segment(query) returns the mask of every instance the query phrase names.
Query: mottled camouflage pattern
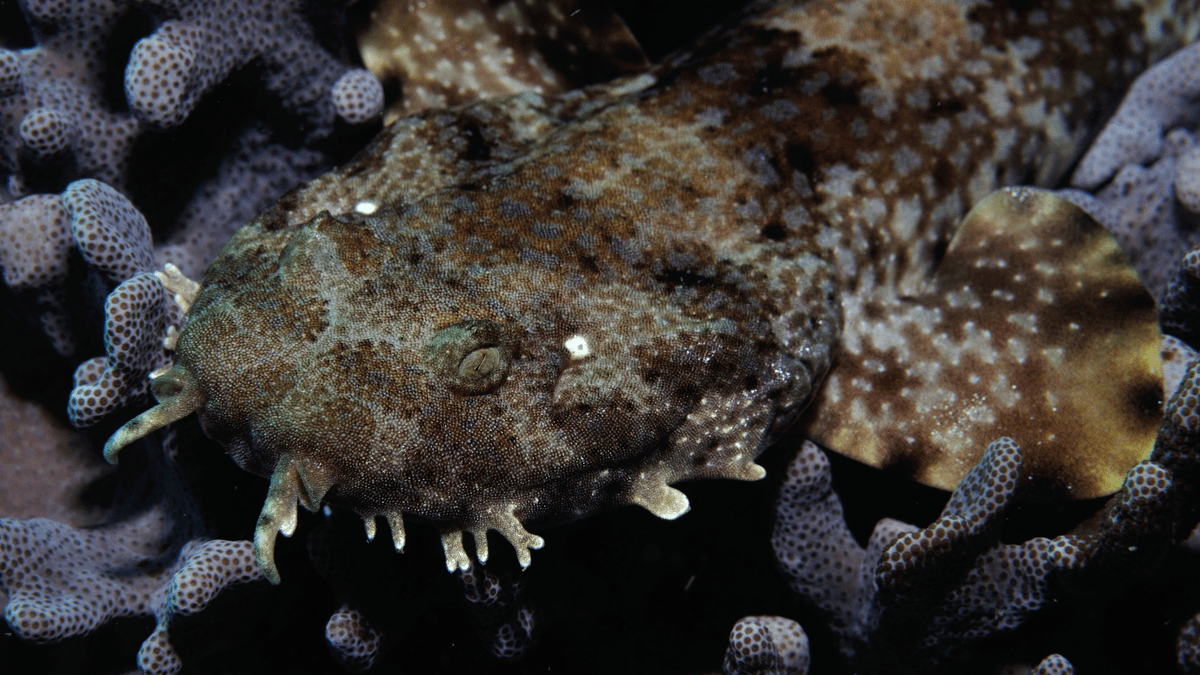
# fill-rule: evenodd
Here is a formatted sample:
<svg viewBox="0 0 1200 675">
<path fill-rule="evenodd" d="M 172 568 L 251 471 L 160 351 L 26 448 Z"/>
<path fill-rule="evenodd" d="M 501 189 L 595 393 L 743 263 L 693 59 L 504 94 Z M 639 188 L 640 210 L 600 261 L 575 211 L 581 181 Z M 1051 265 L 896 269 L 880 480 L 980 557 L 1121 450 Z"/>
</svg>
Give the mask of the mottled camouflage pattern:
<svg viewBox="0 0 1200 675">
<path fill-rule="evenodd" d="M 542 541 L 522 525 L 567 521 L 613 505 L 636 503 L 667 519 L 687 511 L 687 498 L 668 484 L 699 478 L 759 479 L 755 458 L 802 410 L 836 359 L 892 376 L 864 384 L 859 426 L 887 424 L 888 398 L 915 395 L 903 382 L 915 376 L 942 405 L 967 378 L 929 379 L 929 372 L 969 367 L 982 381 L 1021 384 L 1021 360 L 988 358 L 1009 348 L 1008 334 L 973 335 L 971 313 L 939 314 L 966 298 L 960 284 L 923 298 L 933 277 L 971 278 L 937 268 L 967 207 L 1003 184 L 1052 181 L 1066 168 L 1133 74 L 1194 33 L 1193 11 L 1159 3 L 1150 21 L 1136 2 L 1021 2 L 1021 13 L 1003 3 L 815 0 L 752 4 L 740 24 L 636 78 L 557 97 L 523 95 L 402 119 L 349 165 L 291 193 L 236 235 L 212 264 L 178 345 L 178 364 L 154 384 L 161 405 L 113 436 L 108 454 L 146 430 L 192 410 L 242 467 L 273 479 L 256 538 L 260 564 L 274 577 L 271 544 L 295 526 L 296 502 L 315 509 L 324 498 L 353 507 L 369 521 L 387 516 L 398 546 L 403 545 L 402 513 L 426 517 L 441 526 L 449 567 L 466 568 L 461 532 L 473 532 L 479 559 L 487 559 L 485 530 L 495 528 L 513 542 L 524 565 Z M 948 479 L 929 469 L 959 463 L 962 477 L 994 436 L 1022 433 L 987 422 L 986 405 L 1012 408 L 1044 392 L 1024 391 L 971 410 L 950 456 L 938 449 L 936 430 L 920 427 L 905 448 L 877 444 L 861 458 L 933 483 Z M 1060 346 L 1035 329 L 1038 317 L 1064 310 L 1033 291 L 1009 311 L 1032 359 Z M 988 250 L 997 259 L 1088 261 L 1095 248 L 1030 247 L 1012 236 Z M 1154 363 L 1134 360 L 1136 396 L 1117 403 L 1149 413 L 1112 416 L 1155 424 Z M 1133 281 L 1124 296 L 1141 355 L 1153 320 Z M 1044 194 L 1000 193 L 1009 212 L 1028 199 L 1053 212 Z M 816 421 L 855 412 L 830 402 L 810 413 Z M 1098 258 L 1113 278 L 1127 280 L 1119 255 Z M 906 308 L 916 296 L 927 308 L 915 330 Z M 1085 479 L 1049 474 L 1043 482 L 1064 487 Z M 959 362 L 948 361 L 938 344 L 958 343 Z M 923 418 L 919 401 L 905 405 L 910 423 Z M 1068 214 L 1066 223 L 1091 233 L 1089 222 Z M 1123 381 L 1127 373 L 1096 372 L 1093 378 Z M 991 295 L 975 311 L 998 312 Z M 1088 483 L 1089 495 L 1116 489 Z M 1081 329 L 1112 330 L 1109 321 Z"/>
</svg>

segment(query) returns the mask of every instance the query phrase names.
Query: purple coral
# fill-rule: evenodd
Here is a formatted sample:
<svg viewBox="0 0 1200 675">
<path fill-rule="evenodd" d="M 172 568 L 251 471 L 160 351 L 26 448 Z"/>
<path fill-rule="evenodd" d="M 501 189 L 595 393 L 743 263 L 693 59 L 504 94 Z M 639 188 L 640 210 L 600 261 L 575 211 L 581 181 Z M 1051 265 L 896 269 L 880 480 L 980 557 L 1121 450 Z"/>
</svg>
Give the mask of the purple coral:
<svg viewBox="0 0 1200 675">
<path fill-rule="evenodd" d="M 259 3 L 231 0 L 135 2 L 131 0 L 102 0 L 86 6 L 45 0 L 31 0 L 21 5 L 38 46 L 26 51 L 0 50 L 0 119 L 17 128 L 0 132 L 0 169 L 11 175 L 9 191 L 18 197 L 25 189 L 41 189 L 42 177 L 29 178 L 45 168 L 69 178 L 91 176 L 122 189 L 129 187 L 132 145 L 149 128 L 177 127 L 190 115 L 206 94 L 237 70 L 252 63 L 262 63 L 262 86 L 319 139 L 334 134 L 336 98 L 358 123 L 372 118 L 382 110 L 382 98 L 361 94 L 372 91 L 362 72 L 341 60 L 330 34 L 336 27 L 307 20 L 309 2 L 298 0 Z M 103 87 L 108 77 L 108 49 L 120 22 L 131 12 L 141 14 L 158 28 L 135 46 L 124 71 L 124 91 L 130 110 L 126 112 Z M 340 77 L 352 73 L 350 88 L 359 94 L 350 108 L 333 90 Z"/>
<path fill-rule="evenodd" d="M 1182 49 L 1143 73 L 1126 95 L 1120 107 L 1082 159 L 1069 181 L 1073 189 L 1062 191 L 1063 196 L 1083 207 L 1118 238 L 1156 299 L 1164 294 L 1174 263 L 1200 241 L 1200 234 L 1188 223 L 1200 215 L 1200 152 L 1193 138 L 1200 115 L 1200 44 Z"/>
<path fill-rule="evenodd" d="M 146 639 L 138 653 L 138 666 L 144 675 L 172 675 L 182 669 L 185 656 L 193 659 L 203 656 L 230 633 L 255 621 L 262 612 L 255 610 L 255 604 L 261 605 L 262 595 L 269 592 L 265 578 L 255 563 L 251 542 L 213 540 L 189 543 L 181 553 L 178 567 L 165 590 L 165 596 L 154 609 L 158 622 L 155 631 Z M 227 605 L 222 612 L 206 612 L 219 598 Z M 236 603 L 233 607 L 228 606 L 231 599 Z"/>
<path fill-rule="evenodd" d="M 503 661 L 519 661 L 535 641 L 538 624 L 537 612 L 526 601 L 523 579 L 512 573 L 497 573 L 471 561 L 466 569 L 457 572 L 478 634 L 493 656 Z"/>
<path fill-rule="evenodd" d="M 1163 155 L 1165 133 L 1175 126 L 1195 120 L 1198 112 L 1197 103 L 1200 98 L 1200 44 L 1179 51 L 1143 73 L 1131 88 L 1115 115 L 1080 162 L 1071 178 L 1071 185 L 1091 191 L 1103 184 L 1125 165 L 1145 164 Z"/>
<path fill-rule="evenodd" d="M 93 179 L 84 179 L 70 184 L 62 196 L 62 204 L 71 218 L 71 230 L 79 249 L 88 265 L 101 273 L 112 283 L 121 283 L 140 273 L 153 271 L 154 263 L 151 233 L 145 219 L 127 198 L 108 185 Z"/>
<path fill-rule="evenodd" d="M 808 637 L 798 623 L 790 619 L 776 616 L 748 616 L 738 621 L 731 631 L 723 667 L 723 675 L 807 675 L 810 659 Z"/>
<path fill-rule="evenodd" d="M 323 136 L 331 132 L 335 110 L 334 99 L 344 103 L 346 86 L 338 78 L 353 72 L 350 90 L 371 89 L 365 79 L 375 80 L 367 71 L 349 69 L 322 46 L 314 29 L 304 18 L 303 0 L 286 0 L 270 3 L 249 3 L 244 0 L 216 0 L 204 3 L 172 1 L 162 2 L 163 13 L 169 17 L 155 32 L 135 45 L 125 72 L 125 92 L 130 105 L 138 119 L 156 128 L 171 128 L 183 122 L 206 93 L 229 76 L 234 69 L 257 59 L 262 61 L 265 88 L 288 109 L 297 111 Z M 382 88 L 376 96 L 361 96 L 350 109 L 356 122 L 366 121 L 382 112 Z"/>
<path fill-rule="evenodd" d="M 1044 659 L 1033 671 L 1032 675 L 1074 675 L 1074 669 L 1071 663 L 1063 656 L 1059 654 L 1052 654 Z"/>
<path fill-rule="evenodd" d="M 60 354 L 66 356 L 73 354 L 77 346 L 77 338 L 73 331 L 66 284 L 70 271 L 70 255 L 75 243 L 69 225 L 69 217 L 57 195 L 33 195 L 9 204 L 0 204 L 0 268 L 3 272 L 5 282 L 51 342 L 54 349 Z"/>
<path fill-rule="evenodd" d="M 66 637 L 83 634 L 116 617 L 149 614 L 172 558 L 163 559 L 157 546 L 170 529 L 170 518 L 160 511 L 151 511 L 137 520 L 104 529 L 78 530 L 57 522 L 39 519 L 23 521 L 0 519 L 0 588 L 10 595 L 4 619 L 23 640 L 41 643 L 58 641 Z"/>
<path fill-rule="evenodd" d="M 897 662 L 919 670 L 942 665 L 968 645 L 994 634 L 1017 629 L 1064 588 L 1076 594 L 1094 594 L 1146 576 L 1160 564 L 1171 545 L 1187 536 L 1200 514 L 1200 495 L 1195 488 L 1200 471 L 1196 450 L 1200 434 L 1200 366 L 1192 361 L 1173 397 L 1152 458 L 1136 465 L 1089 532 L 1004 544 L 1000 539 L 1001 525 L 1015 488 L 1022 459 L 1020 449 L 1007 438 L 992 443 L 979 463 L 955 490 L 938 520 L 922 529 L 887 519 L 879 522 L 865 550 L 856 543 L 843 518 L 840 498 L 833 492 L 828 461 L 818 447 L 806 441 L 792 463 L 780 494 L 773 543 L 780 564 L 796 594 L 828 616 L 830 628 L 839 637 L 843 654 L 865 671 L 893 672 Z M 1060 662 L 1047 662 L 1042 672 L 1065 672 Z"/>
<path fill-rule="evenodd" d="M 0 170 L 9 175 L 9 193 L 20 197 L 27 188 L 37 189 L 41 178 L 29 176 L 48 170 L 53 175 L 65 173 L 72 177 L 91 176 L 112 184 L 123 184 L 138 123 L 127 113 L 116 111 L 108 103 L 103 89 L 106 39 L 113 33 L 127 3 L 117 0 L 98 0 L 86 8 L 73 3 L 32 0 L 21 5 L 38 46 L 26 51 L 0 50 L 4 85 L 0 86 L 0 118 L 8 128 L 0 129 Z"/>
<path fill-rule="evenodd" d="M 1184 258 L 1164 293 L 1160 315 L 1164 333 L 1174 336 L 1193 347 L 1200 346 L 1200 248 L 1191 250 Z"/>
<path fill-rule="evenodd" d="M 182 315 L 152 272 L 154 255 L 149 228 L 141 214 L 122 194 L 98 181 L 86 179 L 71 184 L 63 195 L 62 201 L 71 219 L 72 233 L 88 266 L 118 285 L 104 302 L 106 356 L 85 361 L 75 372 L 75 386 L 68 403 L 68 413 L 73 424 L 81 429 L 92 426 L 117 409 L 146 398 L 149 392 L 148 374 L 168 363 L 170 358 L 163 345 L 169 326 L 181 324 Z"/>
</svg>

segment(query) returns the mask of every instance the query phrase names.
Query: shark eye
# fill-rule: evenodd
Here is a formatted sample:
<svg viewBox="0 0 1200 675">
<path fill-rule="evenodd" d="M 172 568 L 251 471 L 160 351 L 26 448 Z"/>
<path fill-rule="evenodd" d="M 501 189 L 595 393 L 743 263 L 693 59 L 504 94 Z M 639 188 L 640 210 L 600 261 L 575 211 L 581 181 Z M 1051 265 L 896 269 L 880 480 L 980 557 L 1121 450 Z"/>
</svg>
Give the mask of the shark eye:
<svg viewBox="0 0 1200 675">
<path fill-rule="evenodd" d="M 459 364 L 458 375 L 465 380 L 480 380 L 488 378 L 492 373 L 500 369 L 502 365 L 499 349 L 493 345 L 471 351 Z"/>
<path fill-rule="evenodd" d="M 436 333 L 426 346 L 427 365 L 432 375 L 442 380 L 453 390 L 461 394 L 480 394 L 492 391 L 502 383 L 519 346 L 519 334 L 516 328 L 488 320 L 467 320 L 444 328 Z"/>
</svg>

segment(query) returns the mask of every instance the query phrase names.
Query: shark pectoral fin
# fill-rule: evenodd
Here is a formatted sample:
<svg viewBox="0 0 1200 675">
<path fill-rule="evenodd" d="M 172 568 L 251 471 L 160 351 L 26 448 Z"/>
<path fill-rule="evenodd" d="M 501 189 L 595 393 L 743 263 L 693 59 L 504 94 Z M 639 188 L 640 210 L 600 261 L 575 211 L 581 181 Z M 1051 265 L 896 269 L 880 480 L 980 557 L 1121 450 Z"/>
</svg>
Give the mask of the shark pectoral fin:
<svg viewBox="0 0 1200 675">
<path fill-rule="evenodd" d="M 966 217 L 929 280 L 915 297 L 858 299 L 848 303 L 843 344 L 830 374 L 803 420 L 810 437 L 839 453 L 943 489 L 953 489 L 979 459 L 990 441 L 1005 435 L 1013 438 L 1026 454 L 1018 496 L 1023 499 L 1091 498 L 1116 492 L 1129 469 L 1150 454 L 1162 415 L 1163 378 L 1160 335 L 1154 301 L 1112 236 L 1076 206 L 1046 191 L 1022 188 L 998 190 L 977 204 Z"/>
</svg>

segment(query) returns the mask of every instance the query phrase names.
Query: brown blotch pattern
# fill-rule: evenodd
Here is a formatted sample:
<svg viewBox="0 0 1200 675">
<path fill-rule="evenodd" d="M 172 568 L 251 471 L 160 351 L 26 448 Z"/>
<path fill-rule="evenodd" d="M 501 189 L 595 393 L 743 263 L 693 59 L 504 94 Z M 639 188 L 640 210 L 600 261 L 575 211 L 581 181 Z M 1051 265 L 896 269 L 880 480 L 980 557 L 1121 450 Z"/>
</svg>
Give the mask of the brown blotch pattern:
<svg viewBox="0 0 1200 675">
<path fill-rule="evenodd" d="M 398 119 L 349 165 L 295 190 L 233 237 L 213 263 L 179 344 L 179 369 L 195 378 L 204 426 L 244 468 L 273 478 L 258 530 L 258 561 L 271 567 L 269 544 L 295 522 L 295 505 L 327 494 L 367 516 L 387 515 L 397 547 L 403 546 L 402 514 L 419 514 L 440 526 L 449 567 L 467 568 L 462 532 L 472 533 L 480 562 L 487 558 L 485 532 L 496 528 L 512 542 L 523 565 L 543 542 L 523 525 L 571 520 L 607 507 L 634 502 L 668 519 L 687 512 L 688 500 L 672 483 L 699 478 L 759 479 L 755 457 L 795 420 L 830 370 L 884 373 L 879 385 L 903 382 L 860 348 L 873 324 L 916 323 L 898 333 L 930 368 L 950 367 L 939 340 L 964 341 L 983 319 L 961 285 L 997 271 L 955 263 L 954 229 L 969 206 L 1002 185 L 1028 179 L 1051 183 L 1076 154 L 1107 101 L 1174 33 L 1128 42 L 1110 36 L 1141 31 L 1138 11 L 1092 2 L 1088 12 L 1069 11 L 1062 1 L 1033 3 L 1028 13 L 982 13 L 974 2 L 809 1 L 756 3 L 735 24 L 639 76 L 560 95 L 521 94 Z M 1061 309 L 1032 295 L 1011 306 L 992 335 L 1019 338 L 1029 358 L 1059 347 L 1095 381 L 1109 371 L 1088 360 L 1099 353 L 1129 357 L 1129 327 L 1142 329 L 1140 297 L 1120 285 L 1109 299 L 1119 320 L 1088 323 L 1082 340 L 1064 343 L 1059 332 L 1031 334 Z M 510 326 L 516 348 L 501 355 L 496 344 L 468 345 L 502 377 L 467 388 L 429 361 L 427 347 L 440 332 L 468 321 Z M 1095 475 L 1124 471 L 1139 458 L 1070 459 L 1066 450 L 1039 456 L 1038 442 L 1026 441 L 1028 476 L 1058 487 L 1115 490 Z M 913 478 L 950 487 L 978 457 L 952 449 L 943 455 L 873 450 L 862 459 L 904 467 Z M 1131 389 L 1110 390 L 1101 404 L 1073 389 L 1060 404 L 1134 412 L 1134 428 L 1153 417 L 1154 365 L 1137 361 Z M 982 377 L 1024 386 L 1018 412 L 1056 387 L 1014 358 L 977 367 Z M 1052 257 L 1049 249 L 1023 249 L 1013 234 L 1008 261 L 1034 273 Z M 954 314 L 945 330 L 922 332 L 920 313 Z M 1101 254 L 1093 259 L 1106 271 L 1121 267 Z M 1097 432 L 1116 445 L 1124 428 Z M 947 392 L 968 397 L 952 377 Z M 831 400 L 827 383 L 815 413 Z"/>
</svg>

